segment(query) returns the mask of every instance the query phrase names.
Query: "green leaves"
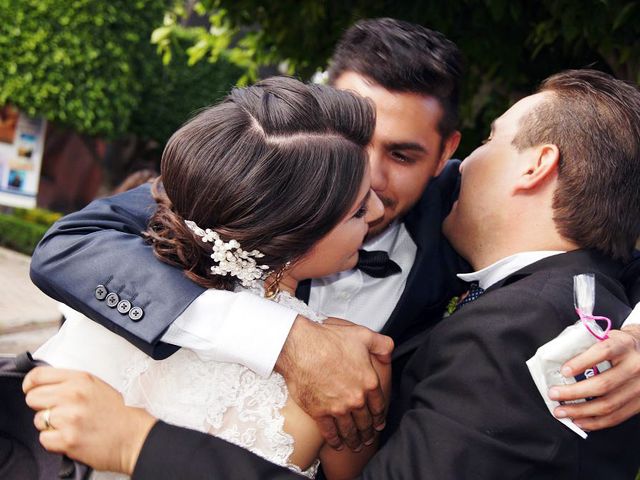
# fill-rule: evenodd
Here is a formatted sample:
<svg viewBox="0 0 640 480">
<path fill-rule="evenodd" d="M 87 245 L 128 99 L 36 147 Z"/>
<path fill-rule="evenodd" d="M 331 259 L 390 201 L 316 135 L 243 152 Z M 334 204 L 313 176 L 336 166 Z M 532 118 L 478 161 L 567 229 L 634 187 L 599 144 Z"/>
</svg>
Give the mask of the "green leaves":
<svg viewBox="0 0 640 480">
<path fill-rule="evenodd" d="M 215 101 L 233 85 L 244 72 L 225 61 L 230 39 L 222 35 L 215 37 L 206 29 L 185 29 L 176 21 L 186 13 L 183 4 L 170 10 L 168 0 L 111 0 L 107 2 L 91 0 L 0 0 L 0 18 L 13 18 L 14 22 L 5 22 L 0 28 L 0 104 L 10 102 L 32 115 L 43 115 L 50 121 L 68 126 L 83 134 L 115 138 L 131 132 L 161 144 L 187 119 L 191 112 Z M 231 31 L 230 23 L 220 13 L 213 27 Z M 200 61 L 205 58 L 220 62 Z"/>
<path fill-rule="evenodd" d="M 138 104 L 140 92 L 143 88 L 141 66 L 154 53 L 149 41 L 150 33 L 161 21 L 166 5 L 164 1 L 139 1 L 113 0 L 109 2 L 98 2 L 91 0 L 20 0 L 0 3 L 0 18 L 14 20 L 0 26 L 0 105 L 8 101 L 33 115 L 42 115 L 51 121 L 65 124 L 83 133 L 113 137 L 126 132 L 132 112 Z"/>
<path fill-rule="evenodd" d="M 263 68 L 306 77 L 325 67 L 337 39 L 358 18 L 388 16 L 405 19 L 443 32 L 460 46 L 467 60 L 462 107 L 464 132 L 462 154 L 467 153 L 480 139 L 482 128 L 518 96 L 530 92 L 541 79 L 559 70 L 592 65 L 631 81 L 640 82 L 640 4 L 630 0 L 462 0 L 455 2 L 364 0 L 277 0 L 201 0 L 196 2 L 179 0 L 0 0 L 0 17 L 13 19 L 0 25 L 0 104 L 10 101 L 31 114 L 42 114 L 52 121 L 64 123 L 84 133 L 116 137 L 130 130 L 160 141 L 194 109 L 216 99 L 237 81 L 241 86 L 257 80 Z M 189 18 L 197 26 L 185 27 Z"/>
<path fill-rule="evenodd" d="M 192 65 L 190 57 L 186 52 L 196 39 L 191 29 L 185 29 L 178 25 L 170 30 L 170 35 L 157 34 L 160 41 L 166 41 L 167 50 L 160 50 L 164 58 L 168 52 L 172 59 L 165 65 L 157 54 L 146 60 L 144 74 L 144 88 L 139 97 L 138 106 L 132 114 L 129 131 L 142 138 L 155 140 L 158 144 L 163 145 L 172 133 L 180 127 L 196 110 L 216 102 L 234 86 L 244 71 L 226 60 L 226 56 L 222 56 L 215 62 L 204 59 Z"/>
<path fill-rule="evenodd" d="M 616 15 L 612 25 L 612 30 L 615 31 L 628 21 L 637 21 L 638 19 L 636 16 L 635 20 L 632 16 L 634 10 L 637 12 L 638 7 L 637 2 L 629 2 L 621 9 L 620 9 L 618 14 Z"/>
</svg>

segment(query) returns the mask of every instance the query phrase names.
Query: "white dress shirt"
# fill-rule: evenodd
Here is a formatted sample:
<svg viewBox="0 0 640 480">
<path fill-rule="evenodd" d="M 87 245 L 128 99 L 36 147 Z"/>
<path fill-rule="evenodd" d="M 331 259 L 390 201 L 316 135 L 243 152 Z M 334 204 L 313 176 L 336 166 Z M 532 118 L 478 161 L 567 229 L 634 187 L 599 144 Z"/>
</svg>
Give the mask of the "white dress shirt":
<svg viewBox="0 0 640 480">
<path fill-rule="evenodd" d="M 199 296 L 172 324 L 164 335 L 162 341 L 194 350 L 202 358 L 239 363 L 266 377 L 271 373 L 296 316 L 295 312 L 268 300 L 245 292 L 238 293 L 210 289 Z M 384 250 L 403 269 L 400 274 L 381 279 L 372 278 L 355 269 L 313 281 L 309 303 L 312 309 L 327 315 L 346 319 L 378 331 L 382 328 L 394 309 L 405 287 L 408 276 L 415 259 L 417 248 L 403 224 L 394 224 L 380 236 L 363 246 L 368 250 Z M 481 288 L 485 289 L 515 272 L 544 258 L 564 253 L 560 251 L 533 251 L 518 253 L 500 260 L 482 270 L 465 274 L 458 274 L 459 278 L 467 282 L 478 281 Z M 640 303 L 624 324 L 640 322 Z"/>
<path fill-rule="evenodd" d="M 245 292 L 239 293 L 209 289 L 193 301 L 168 329 L 160 340 L 191 349 L 203 358 L 243 364 L 264 377 L 271 373 L 297 314 L 273 302 Z M 395 307 L 405 287 L 407 278 L 415 259 L 417 248 L 403 224 L 395 223 L 380 236 L 363 246 L 368 250 L 384 250 L 402 269 L 401 273 L 382 279 L 372 278 L 355 269 L 312 282 L 310 302 L 312 309 L 323 314 L 347 319 L 378 331 L 382 328 Z"/>
<path fill-rule="evenodd" d="M 637 303 L 635 307 L 625 321 L 622 326 L 635 325 L 640 325 L 640 303 Z"/>
<path fill-rule="evenodd" d="M 356 269 L 313 280 L 310 293 L 309 304 L 312 309 L 321 312 L 326 316 L 342 318 L 367 327 L 375 331 L 380 331 L 387 321 L 403 293 L 409 273 L 415 260 L 417 248 L 403 224 L 394 223 L 383 234 L 364 244 L 363 248 L 370 251 L 379 250 L 388 252 L 390 259 L 396 262 L 402 270 L 400 273 L 384 278 L 373 278 Z"/>
<path fill-rule="evenodd" d="M 270 375 L 295 319 L 298 313 L 274 302 L 247 292 L 236 293 L 224 290 L 209 289 L 196 298 L 170 326 L 161 339 L 164 342 L 191 349 L 202 358 L 225 362 L 239 363 L 266 377 Z"/>
<path fill-rule="evenodd" d="M 523 268 L 545 258 L 555 255 L 566 253 L 563 251 L 530 251 L 518 253 L 502 259 L 478 271 L 457 275 L 460 279 L 468 283 L 476 281 L 482 289 L 486 290 L 494 284 Z"/>
</svg>

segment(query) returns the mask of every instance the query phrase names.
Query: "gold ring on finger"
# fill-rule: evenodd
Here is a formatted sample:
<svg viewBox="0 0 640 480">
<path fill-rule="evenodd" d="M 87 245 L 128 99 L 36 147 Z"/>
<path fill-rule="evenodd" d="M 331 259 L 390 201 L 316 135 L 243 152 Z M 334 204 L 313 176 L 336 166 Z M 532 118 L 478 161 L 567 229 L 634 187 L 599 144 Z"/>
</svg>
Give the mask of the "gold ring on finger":
<svg viewBox="0 0 640 480">
<path fill-rule="evenodd" d="M 43 419 L 45 430 L 49 430 L 53 428 L 50 422 L 51 411 L 52 410 L 48 408 L 43 411 Z"/>
</svg>

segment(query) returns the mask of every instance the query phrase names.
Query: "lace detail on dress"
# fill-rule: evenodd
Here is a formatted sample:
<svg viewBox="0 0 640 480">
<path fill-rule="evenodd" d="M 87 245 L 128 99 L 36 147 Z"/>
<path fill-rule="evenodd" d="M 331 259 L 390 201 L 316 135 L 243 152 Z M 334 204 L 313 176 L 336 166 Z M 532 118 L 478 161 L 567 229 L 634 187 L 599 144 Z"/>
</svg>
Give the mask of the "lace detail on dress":
<svg viewBox="0 0 640 480">
<path fill-rule="evenodd" d="M 327 317 L 311 309 L 305 302 L 286 292 L 279 292 L 272 300 L 279 304 L 297 312 L 315 322 L 322 323 Z M 251 288 L 237 288 L 235 292 L 245 291 L 264 298 L 264 289 L 262 285 L 256 283 Z"/>
<path fill-rule="evenodd" d="M 153 415 L 166 422 L 208 433 L 240 446 L 272 462 L 289 468 L 310 478 L 314 478 L 319 464 L 317 460 L 305 471 L 288 461 L 294 450 L 294 438 L 284 431 L 284 416 L 280 413 L 288 398 L 288 390 L 283 377 L 275 372 L 267 378 L 261 377 L 242 365 L 236 364 L 202 360 L 192 350 L 181 349 L 170 357 L 157 362 L 139 351 L 125 373 L 125 384 L 122 392 L 126 404 L 145 408 Z M 305 303 L 282 291 L 273 300 L 317 322 L 321 322 L 326 318 L 311 310 Z M 259 295 L 263 295 L 263 289 L 259 286 L 244 290 Z"/>
</svg>

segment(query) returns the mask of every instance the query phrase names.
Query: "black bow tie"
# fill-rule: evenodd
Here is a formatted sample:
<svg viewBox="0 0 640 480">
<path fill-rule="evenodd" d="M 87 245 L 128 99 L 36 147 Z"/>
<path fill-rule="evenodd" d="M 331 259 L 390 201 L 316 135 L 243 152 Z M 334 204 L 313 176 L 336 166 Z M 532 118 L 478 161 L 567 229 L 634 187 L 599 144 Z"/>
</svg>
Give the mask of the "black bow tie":
<svg viewBox="0 0 640 480">
<path fill-rule="evenodd" d="M 373 251 L 359 250 L 359 259 L 356 268 L 368 275 L 375 278 L 384 278 L 393 275 L 402 271 L 400 267 L 397 263 L 390 259 L 388 253 L 384 251 Z"/>
</svg>

